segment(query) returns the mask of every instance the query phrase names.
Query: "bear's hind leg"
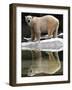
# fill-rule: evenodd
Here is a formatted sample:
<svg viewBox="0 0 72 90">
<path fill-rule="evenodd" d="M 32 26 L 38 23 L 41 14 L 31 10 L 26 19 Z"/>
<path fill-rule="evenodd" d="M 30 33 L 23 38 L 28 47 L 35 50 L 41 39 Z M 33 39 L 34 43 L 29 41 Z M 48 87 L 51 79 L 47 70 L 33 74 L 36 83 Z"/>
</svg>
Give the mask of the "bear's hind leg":
<svg viewBox="0 0 72 90">
<path fill-rule="evenodd" d="M 53 33 L 53 38 L 56 38 L 57 37 L 57 33 L 56 29 Z"/>
<path fill-rule="evenodd" d="M 53 33 L 53 38 L 56 38 L 58 33 L 58 28 L 57 26 Z"/>
<path fill-rule="evenodd" d="M 52 38 L 52 36 L 51 33 L 52 35 L 50 28 L 48 31 L 48 39 Z"/>
<path fill-rule="evenodd" d="M 56 38 L 58 33 L 59 23 L 60 22 L 58 22 L 55 29 L 53 33 L 53 37 Z"/>
</svg>

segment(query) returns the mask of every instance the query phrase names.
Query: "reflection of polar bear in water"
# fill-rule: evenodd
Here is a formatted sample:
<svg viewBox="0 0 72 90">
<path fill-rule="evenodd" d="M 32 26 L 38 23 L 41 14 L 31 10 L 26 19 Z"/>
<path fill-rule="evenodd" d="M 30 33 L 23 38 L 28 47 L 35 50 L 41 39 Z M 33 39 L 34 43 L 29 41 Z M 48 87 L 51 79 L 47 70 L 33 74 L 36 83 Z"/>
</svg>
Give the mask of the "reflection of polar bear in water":
<svg viewBox="0 0 72 90">
<path fill-rule="evenodd" d="M 25 16 L 25 20 L 27 23 L 29 27 L 30 25 L 31 31 L 32 40 L 33 42 L 36 38 L 36 40 L 40 40 L 40 34 L 42 33 L 46 33 L 47 32 L 48 33 L 48 37 L 51 38 L 52 34 L 54 38 L 57 37 L 58 30 L 59 26 L 59 20 L 53 16 L 51 15 L 47 15 L 45 16 L 39 17 Z"/>
<path fill-rule="evenodd" d="M 28 74 L 26 75 L 31 76 L 38 75 L 43 74 L 41 75 L 48 74 L 54 74 L 60 70 L 61 68 L 61 64 L 58 54 L 58 52 L 44 52 L 46 56 L 45 55 L 45 59 L 42 55 L 42 52 L 38 50 L 34 50 L 33 52 L 32 50 L 32 64 L 29 68 L 28 70 Z"/>
</svg>

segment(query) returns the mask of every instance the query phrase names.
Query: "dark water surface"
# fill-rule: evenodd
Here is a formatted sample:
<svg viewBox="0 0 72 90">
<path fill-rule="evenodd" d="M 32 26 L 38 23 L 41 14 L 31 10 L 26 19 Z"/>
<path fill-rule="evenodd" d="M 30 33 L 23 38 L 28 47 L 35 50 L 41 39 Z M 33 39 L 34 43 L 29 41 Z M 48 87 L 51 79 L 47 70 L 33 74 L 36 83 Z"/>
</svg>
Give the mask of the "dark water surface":
<svg viewBox="0 0 72 90">
<path fill-rule="evenodd" d="M 57 52 L 44 51 L 36 50 L 23 50 L 21 51 L 22 59 L 21 58 L 22 62 L 21 65 L 22 63 L 21 67 L 22 65 L 21 70 L 21 76 L 23 77 L 38 76 L 43 76 L 58 75 L 63 75 L 63 51 Z"/>
</svg>

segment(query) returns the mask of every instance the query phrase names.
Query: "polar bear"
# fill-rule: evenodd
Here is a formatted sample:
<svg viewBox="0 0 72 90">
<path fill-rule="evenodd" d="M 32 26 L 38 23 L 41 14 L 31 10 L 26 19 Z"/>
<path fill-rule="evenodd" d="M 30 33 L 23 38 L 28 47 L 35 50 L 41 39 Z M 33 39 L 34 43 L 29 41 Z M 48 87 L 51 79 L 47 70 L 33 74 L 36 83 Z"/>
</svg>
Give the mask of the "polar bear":
<svg viewBox="0 0 72 90">
<path fill-rule="evenodd" d="M 48 38 L 51 38 L 52 35 L 55 39 L 57 36 L 59 25 L 59 20 L 55 17 L 51 15 L 46 15 L 41 17 L 33 16 L 33 17 L 29 15 L 27 16 L 25 16 L 25 20 L 29 27 L 30 27 L 31 31 L 31 35 L 32 41 L 36 41 L 34 40 L 40 41 L 41 32 L 42 33 L 46 33 L 47 31 L 48 35 Z"/>
</svg>

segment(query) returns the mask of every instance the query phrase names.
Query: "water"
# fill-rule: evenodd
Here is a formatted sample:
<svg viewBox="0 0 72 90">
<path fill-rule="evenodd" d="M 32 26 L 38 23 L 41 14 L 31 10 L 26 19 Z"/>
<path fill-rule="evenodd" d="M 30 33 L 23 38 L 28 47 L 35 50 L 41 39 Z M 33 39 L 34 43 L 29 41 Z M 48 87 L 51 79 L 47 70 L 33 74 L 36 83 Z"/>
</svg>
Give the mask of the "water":
<svg viewBox="0 0 72 90">
<path fill-rule="evenodd" d="M 49 75 L 47 76 L 52 75 L 63 75 L 63 51 L 57 52 L 44 51 L 36 50 L 22 50 L 22 63 L 21 67 L 22 65 L 21 69 L 22 69 L 21 75 L 22 77 L 33 76 L 42 76 Z"/>
</svg>

